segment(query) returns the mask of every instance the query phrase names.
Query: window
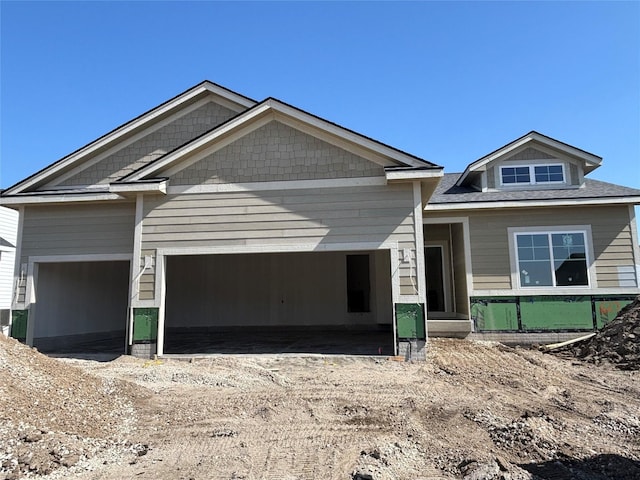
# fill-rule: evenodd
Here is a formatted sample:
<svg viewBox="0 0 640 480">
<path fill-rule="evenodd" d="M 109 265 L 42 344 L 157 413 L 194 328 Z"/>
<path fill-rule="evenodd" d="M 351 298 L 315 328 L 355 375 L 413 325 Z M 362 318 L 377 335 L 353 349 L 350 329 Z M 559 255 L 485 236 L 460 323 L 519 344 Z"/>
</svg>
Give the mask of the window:
<svg viewBox="0 0 640 480">
<path fill-rule="evenodd" d="M 570 231 L 572 232 L 515 233 L 517 265 L 520 287 L 525 288 L 532 287 L 589 286 L 586 236 L 585 232 Z"/>
<path fill-rule="evenodd" d="M 520 184 L 518 183 L 531 184 L 530 177 L 529 167 L 504 167 L 501 169 L 502 177 L 502 183 L 505 184 Z"/>
<path fill-rule="evenodd" d="M 503 166 L 500 170 L 502 185 L 523 185 L 542 184 L 565 183 L 564 168 L 562 164 L 546 164 L 544 165 L 535 165 L 507 167 Z"/>
</svg>

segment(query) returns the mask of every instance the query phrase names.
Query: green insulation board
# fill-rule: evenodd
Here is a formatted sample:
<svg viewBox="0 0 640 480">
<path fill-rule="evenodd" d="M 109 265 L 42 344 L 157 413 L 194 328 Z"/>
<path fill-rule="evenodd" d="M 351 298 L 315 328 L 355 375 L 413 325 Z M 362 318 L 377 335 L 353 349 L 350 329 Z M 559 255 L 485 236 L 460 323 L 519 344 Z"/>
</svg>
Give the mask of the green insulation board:
<svg viewBox="0 0 640 480">
<path fill-rule="evenodd" d="M 12 310 L 12 318 L 10 336 L 18 340 L 25 341 L 26 339 L 27 332 L 28 314 L 28 310 Z"/>
<path fill-rule="evenodd" d="M 597 327 L 599 329 L 614 319 L 622 308 L 631 303 L 634 299 L 631 298 L 627 299 L 605 300 L 594 300 L 595 307 Z"/>
<path fill-rule="evenodd" d="M 422 304 L 395 304 L 395 308 L 397 329 L 397 337 L 407 339 L 425 339 L 426 337 L 425 333 L 424 308 Z"/>
<path fill-rule="evenodd" d="M 554 297 L 532 296 L 520 298 L 520 307 L 521 323 L 523 331 L 560 330 L 593 330 L 593 322 L 591 300 L 589 296 Z"/>
<path fill-rule="evenodd" d="M 134 318 L 133 339 L 134 343 L 154 342 L 157 340 L 158 318 L 159 308 L 134 308 Z"/>
<path fill-rule="evenodd" d="M 485 297 L 481 299 L 472 298 L 471 309 L 471 315 L 478 331 L 510 331 L 519 329 L 516 299 L 515 297 Z"/>
</svg>

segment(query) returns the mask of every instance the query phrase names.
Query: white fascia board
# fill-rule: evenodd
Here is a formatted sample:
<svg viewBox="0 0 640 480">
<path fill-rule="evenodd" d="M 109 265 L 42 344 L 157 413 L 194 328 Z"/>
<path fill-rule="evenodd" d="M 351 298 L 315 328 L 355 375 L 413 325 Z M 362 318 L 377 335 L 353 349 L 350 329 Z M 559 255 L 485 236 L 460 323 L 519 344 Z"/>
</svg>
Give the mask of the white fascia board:
<svg viewBox="0 0 640 480">
<path fill-rule="evenodd" d="M 105 201 L 122 200 L 126 198 L 115 193 L 70 194 L 59 193 L 61 194 L 51 194 L 35 195 L 31 194 L 22 196 L 0 197 L 0 205 L 16 205 L 39 204 L 70 203 L 97 201 Z"/>
<path fill-rule="evenodd" d="M 51 166 L 40 173 L 11 189 L 6 192 L 8 194 L 15 194 L 23 191 L 40 182 L 44 179 L 57 173 L 61 170 L 66 168 L 81 158 L 101 148 L 144 124 L 149 122 L 197 96 L 205 92 L 209 92 L 236 103 L 244 107 L 249 108 L 255 105 L 255 102 L 218 86 L 207 81 L 162 105 L 133 121 L 117 129 L 96 141 L 86 146 L 58 163 Z"/>
<path fill-rule="evenodd" d="M 332 123 L 302 111 L 273 99 L 270 99 L 265 103 L 270 105 L 274 110 L 280 113 L 304 122 L 340 138 L 361 146 L 378 154 L 384 156 L 413 167 L 425 167 L 425 162 L 405 153 L 370 139 Z"/>
<path fill-rule="evenodd" d="M 202 86 L 212 93 L 224 99 L 229 100 L 234 103 L 238 104 L 246 108 L 250 108 L 256 105 L 257 102 L 236 93 L 223 88 L 219 86 L 208 81 L 205 81 Z"/>
<path fill-rule="evenodd" d="M 388 181 L 403 180 L 417 180 L 435 178 L 443 177 L 443 170 L 435 168 L 431 170 L 420 170 L 398 171 L 385 171 L 386 178 Z"/>
<path fill-rule="evenodd" d="M 167 180 L 163 180 L 159 182 L 124 183 L 113 183 L 109 185 L 109 193 L 160 193 L 167 194 Z"/>
<path fill-rule="evenodd" d="M 537 142 L 545 146 L 550 147 L 570 155 L 580 158 L 593 167 L 590 171 L 594 168 L 601 165 L 602 158 L 579 149 L 553 139 L 536 133 L 532 132 L 525 136 L 506 146 L 470 164 L 465 170 L 456 183 L 459 187 L 466 177 L 473 171 L 477 171 L 489 163 L 507 155 L 511 152 L 533 141 Z"/>
<path fill-rule="evenodd" d="M 213 131 L 189 143 L 142 169 L 124 178 L 123 180 L 132 182 L 140 180 L 145 177 L 153 174 L 169 165 L 181 157 L 186 155 L 229 133 L 240 125 L 265 114 L 270 110 L 270 105 L 264 104 L 241 115 L 231 121 L 224 124 Z"/>
<path fill-rule="evenodd" d="M 514 201 L 478 202 L 473 202 L 442 204 L 427 204 L 424 211 L 461 210 L 488 209 L 509 208 L 541 207 L 556 206 L 576 206 L 601 205 L 640 204 L 640 196 L 633 197 L 624 197 L 602 198 L 590 199 L 586 198 L 555 200 L 536 200 Z"/>
</svg>

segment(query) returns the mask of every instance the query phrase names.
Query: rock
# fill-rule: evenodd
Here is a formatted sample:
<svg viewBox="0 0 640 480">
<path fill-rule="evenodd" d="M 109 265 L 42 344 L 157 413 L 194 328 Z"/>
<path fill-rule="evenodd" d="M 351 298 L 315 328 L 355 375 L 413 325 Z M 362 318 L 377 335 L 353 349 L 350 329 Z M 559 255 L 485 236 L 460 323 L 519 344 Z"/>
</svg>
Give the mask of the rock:
<svg viewBox="0 0 640 480">
<path fill-rule="evenodd" d="M 66 467 L 70 467 L 76 464 L 77 464 L 80 459 L 79 455 L 75 454 L 70 454 L 60 459 L 60 463 L 64 466 Z"/>
</svg>

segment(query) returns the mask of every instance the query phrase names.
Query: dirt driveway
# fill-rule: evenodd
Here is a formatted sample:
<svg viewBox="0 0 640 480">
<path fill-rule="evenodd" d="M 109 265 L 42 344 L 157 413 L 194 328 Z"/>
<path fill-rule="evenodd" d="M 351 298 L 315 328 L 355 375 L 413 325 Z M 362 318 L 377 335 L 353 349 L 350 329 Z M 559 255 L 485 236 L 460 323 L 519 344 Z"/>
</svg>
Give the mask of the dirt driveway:
<svg viewBox="0 0 640 480">
<path fill-rule="evenodd" d="M 192 361 L 145 361 L 126 356 L 107 363 L 64 359 L 60 372 L 81 371 L 111 386 L 116 416 L 126 429 L 101 435 L 114 441 L 102 449 L 86 450 L 68 467 L 57 465 L 47 478 L 113 479 L 347 479 L 402 480 L 458 478 L 479 479 L 575 478 L 584 479 L 640 479 L 640 372 L 628 372 L 558 358 L 532 350 L 456 340 L 431 339 L 427 363 L 403 363 L 381 358 L 273 356 L 212 358 Z M 55 433 L 55 427 L 35 425 L 45 436 Z M 31 408 L 55 408 L 44 399 Z M 78 437 L 84 440 L 99 433 L 89 431 Z M 88 415 L 93 406 L 85 402 Z"/>
</svg>

